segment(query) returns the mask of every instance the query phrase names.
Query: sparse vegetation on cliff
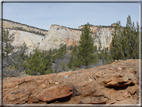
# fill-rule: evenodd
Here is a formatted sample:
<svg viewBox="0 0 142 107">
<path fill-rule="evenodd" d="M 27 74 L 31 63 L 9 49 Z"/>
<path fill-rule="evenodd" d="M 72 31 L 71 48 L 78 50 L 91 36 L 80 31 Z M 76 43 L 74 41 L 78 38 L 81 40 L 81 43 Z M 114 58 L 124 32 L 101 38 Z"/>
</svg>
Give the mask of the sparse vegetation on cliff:
<svg viewBox="0 0 142 107">
<path fill-rule="evenodd" d="M 4 25 L 3 28 L 11 29 L 20 30 L 33 33 L 38 34 L 44 36 L 45 36 L 45 34 L 49 31 L 47 30 L 38 28 L 24 24 L 23 24 L 9 20 L 5 19 L 3 19 L 3 25 Z M 29 28 L 31 29 L 33 30 L 29 30 Z M 5 22 L 7 24 L 4 24 Z"/>
<path fill-rule="evenodd" d="M 38 35 L 45 36 L 45 34 L 41 32 L 32 30 L 27 30 L 22 27 L 15 27 L 11 28 L 7 28 L 7 29 L 16 30 L 25 31 L 31 33 L 37 34 Z"/>
</svg>

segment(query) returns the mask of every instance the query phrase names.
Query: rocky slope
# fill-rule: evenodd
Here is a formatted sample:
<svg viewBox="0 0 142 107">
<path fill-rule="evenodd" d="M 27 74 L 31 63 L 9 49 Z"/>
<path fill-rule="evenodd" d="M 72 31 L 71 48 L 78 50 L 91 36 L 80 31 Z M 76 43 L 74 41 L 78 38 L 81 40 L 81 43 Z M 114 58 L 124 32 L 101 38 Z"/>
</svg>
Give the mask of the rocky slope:
<svg viewBox="0 0 142 107">
<path fill-rule="evenodd" d="M 111 64 L 98 67 L 89 69 L 85 69 L 77 71 L 62 72 L 57 74 L 52 74 L 37 76 L 28 76 L 20 78 L 7 78 L 3 80 L 3 104 L 58 104 L 139 104 L 139 71 L 138 73 L 139 60 L 137 59 L 129 59 L 131 60 L 121 61 L 116 61 Z"/>
<path fill-rule="evenodd" d="M 47 50 L 57 48 L 59 48 L 60 44 L 66 44 L 67 46 L 74 45 L 72 46 L 77 45 L 80 39 L 81 33 L 81 28 L 83 28 L 83 26 L 79 26 L 78 29 L 69 28 L 64 26 L 56 25 L 51 25 L 49 31 L 47 31 L 36 28 L 26 25 L 10 21 L 6 20 L 3 21 L 3 26 L 4 28 L 8 28 L 10 29 L 10 33 L 15 33 L 15 39 L 13 43 L 11 43 L 15 46 L 20 46 L 25 42 L 28 47 L 30 47 L 30 51 L 36 48 L 38 48 L 41 50 Z M 93 33 L 92 37 L 94 38 L 94 45 L 97 46 L 98 49 L 110 48 L 110 44 L 112 40 L 112 31 L 114 30 L 114 26 L 113 24 L 110 26 L 97 26 L 91 25 L 91 27 L 90 27 Z M 39 34 L 28 32 L 27 31 L 30 31 L 41 32 L 45 35 L 43 36 L 42 36 Z M 28 30 L 26 31 L 24 31 L 19 29 L 13 29 L 18 27 L 24 29 Z"/>
</svg>

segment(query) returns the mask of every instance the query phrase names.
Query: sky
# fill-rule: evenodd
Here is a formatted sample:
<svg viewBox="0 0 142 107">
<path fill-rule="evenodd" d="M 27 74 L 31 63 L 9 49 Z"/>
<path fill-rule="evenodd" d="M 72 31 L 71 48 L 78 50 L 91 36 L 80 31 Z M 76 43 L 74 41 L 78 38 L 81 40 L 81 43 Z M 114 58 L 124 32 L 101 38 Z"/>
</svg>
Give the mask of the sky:
<svg viewBox="0 0 142 107">
<path fill-rule="evenodd" d="M 88 22 L 93 25 L 100 25 L 109 26 L 113 23 L 115 23 L 118 21 L 120 21 L 122 26 L 125 26 L 126 24 L 127 18 L 129 14 L 131 16 L 131 20 L 135 22 L 139 22 L 139 16 L 140 18 L 139 12 L 140 14 L 139 7 L 140 3 L 3 3 L 3 19 L 6 19 L 24 24 L 25 24 L 39 28 L 49 30 L 49 29 L 52 24 L 56 24 L 72 28 L 77 28 L 82 25 L 87 24 L 87 22 Z"/>
</svg>

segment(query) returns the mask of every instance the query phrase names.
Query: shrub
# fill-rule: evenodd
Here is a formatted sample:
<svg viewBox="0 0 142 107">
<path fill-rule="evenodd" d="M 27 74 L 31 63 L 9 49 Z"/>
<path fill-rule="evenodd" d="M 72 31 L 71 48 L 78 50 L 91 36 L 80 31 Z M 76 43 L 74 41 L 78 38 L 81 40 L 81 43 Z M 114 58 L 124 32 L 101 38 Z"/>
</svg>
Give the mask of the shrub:
<svg viewBox="0 0 142 107">
<path fill-rule="evenodd" d="M 49 55 L 45 55 L 45 53 L 41 52 L 39 52 L 36 48 L 35 52 L 29 59 L 27 58 L 25 63 L 24 64 L 24 65 L 26 69 L 26 73 L 30 75 L 36 75 L 38 71 L 41 75 L 45 74 L 53 72 L 52 71 L 51 67 L 52 65 L 51 55 L 47 54 Z"/>
</svg>

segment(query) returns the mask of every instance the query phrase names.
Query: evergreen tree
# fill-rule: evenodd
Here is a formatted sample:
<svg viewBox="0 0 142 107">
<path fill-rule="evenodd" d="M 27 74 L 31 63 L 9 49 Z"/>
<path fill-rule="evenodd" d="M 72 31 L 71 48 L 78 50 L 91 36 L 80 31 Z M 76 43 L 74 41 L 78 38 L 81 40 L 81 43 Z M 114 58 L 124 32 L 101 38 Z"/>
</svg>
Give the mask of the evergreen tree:
<svg viewBox="0 0 142 107">
<path fill-rule="evenodd" d="M 79 46 L 78 50 L 79 48 L 78 52 L 79 50 L 77 57 L 78 62 L 79 66 L 84 65 L 85 65 L 87 69 L 88 65 L 94 63 L 98 61 L 94 61 L 97 59 L 94 53 L 95 53 L 94 40 L 93 42 L 92 34 L 89 23 L 88 23 L 86 24 L 85 25 L 83 29 L 82 30 L 82 34 L 79 42 Z"/>
<path fill-rule="evenodd" d="M 51 55 L 50 54 L 46 55 L 45 56 L 43 52 L 40 52 L 36 49 L 34 53 L 29 59 L 27 58 L 25 63 L 24 64 L 26 71 L 27 74 L 32 75 L 36 75 L 38 73 L 42 74 L 40 75 L 51 73 L 52 71 L 51 67 L 52 65 Z"/>
<path fill-rule="evenodd" d="M 9 54 L 12 53 L 12 52 L 14 48 L 11 44 L 14 40 L 14 33 L 10 34 L 8 29 L 6 30 L 3 29 L 3 56 L 6 57 L 8 63 L 9 58 L 8 57 Z"/>
<path fill-rule="evenodd" d="M 132 59 L 137 58 L 139 58 L 139 27 L 137 22 L 137 28 L 135 28 L 134 23 L 134 21 L 132 24 L 131 19 L 131 18 L 132 17 L 128 16 L 127 20 L 126 29 L 125 27 L 126 31 L 125 32 L 127 40 L 126 41 L 127 45 L 126 43 L 127 49 L 126 53 L 127 51 L 126 55 L 127 55 L 126 59 L 129 59 L 134 58 Z"/>
<path fill-rule="evenodd" d="M 69 63 L 69 68 L 73 69 L 73 72 L 77 67 L 78 65 L 79 67 L 77 60 L 78 50 L 78 46 L 73 46 L 75 47 L 71 47 L 73 48 L 71 53 L 71 57 Z"/>
<path fill-rule="evenodd" d="M 25 55 L 26 52 L 28 48 L 24 42 L 23 45 L 19 47 L 14 47 L 18 50 L 14 52 L 13 53 L 11 56 L 16 63 L 17 64 L 12 65 L 15 66 L 16 70 L 20 71 L 24 71 L 24 67 L 23 64 L 25 60 L 28 56 L 29 55 Z"/>
<path fill-rule="evenodd" d="M 114 31 L 112 35 L 113 35 L 113 39 L 111 45 L 111 50 L 112 58 L 115 59 L 119 59 L 125 55 L 123 55 L 122 44 L 121 37 L 123 37 L 122 32 L 122 28 L 120 24 L 120 20 L 119 23 L 118 21 Z"/>
<path fill-rule="evenodd" d="M 134 31 L 134 35 L 135 39 L 134 37 L 135 43 L 133 45 L 133 53 L 132 57 L 135 59 L 139 59 L 139 25 L 137 21 L 137 26 Z"/>
<path fill-rule="evenodd" d="M 134 22 L 132 24 L 131 19 L 130 15 L 129 17 L 128 15 L 126 27 L 122 27 L 121 28 L 120 23 L 118 23 L 114 30 L 113 35 L 114 36 L 111 44 L 111 53 L 112 57 L 115 61 L 116 58 L 117 60 L 122 59 L 122 60 L 131 59 L 139 58 L 139 27 L 137 22 L 137 26 L 135 29 Z"/>
<path fill-rule="evenodd" d="M 66 45 L 61 44 L 59 49 L 58 49 L 56 54 L 54 55 L 52 59 L 53 59 L 53 63 L 56 59 L 61 59 L 59 58 L 63 59 L 65 54 L 67 51 Z"/>
<path fill-rule="evenodd" d="M 111 55 L 108 49 L 109 48 L 105 48 L 103 52 L 105 53 L 103 53 L 104 55 L 103 64 L 108 64 L 112 62 L 113 60 Z"/>
<path fill-rule="evenodd" d="M 68 65 L 63 61 L 60 66 L 60 67 L 62 70 L 63 71 L 68 71 L 69 69 Z"/>
</svg>

